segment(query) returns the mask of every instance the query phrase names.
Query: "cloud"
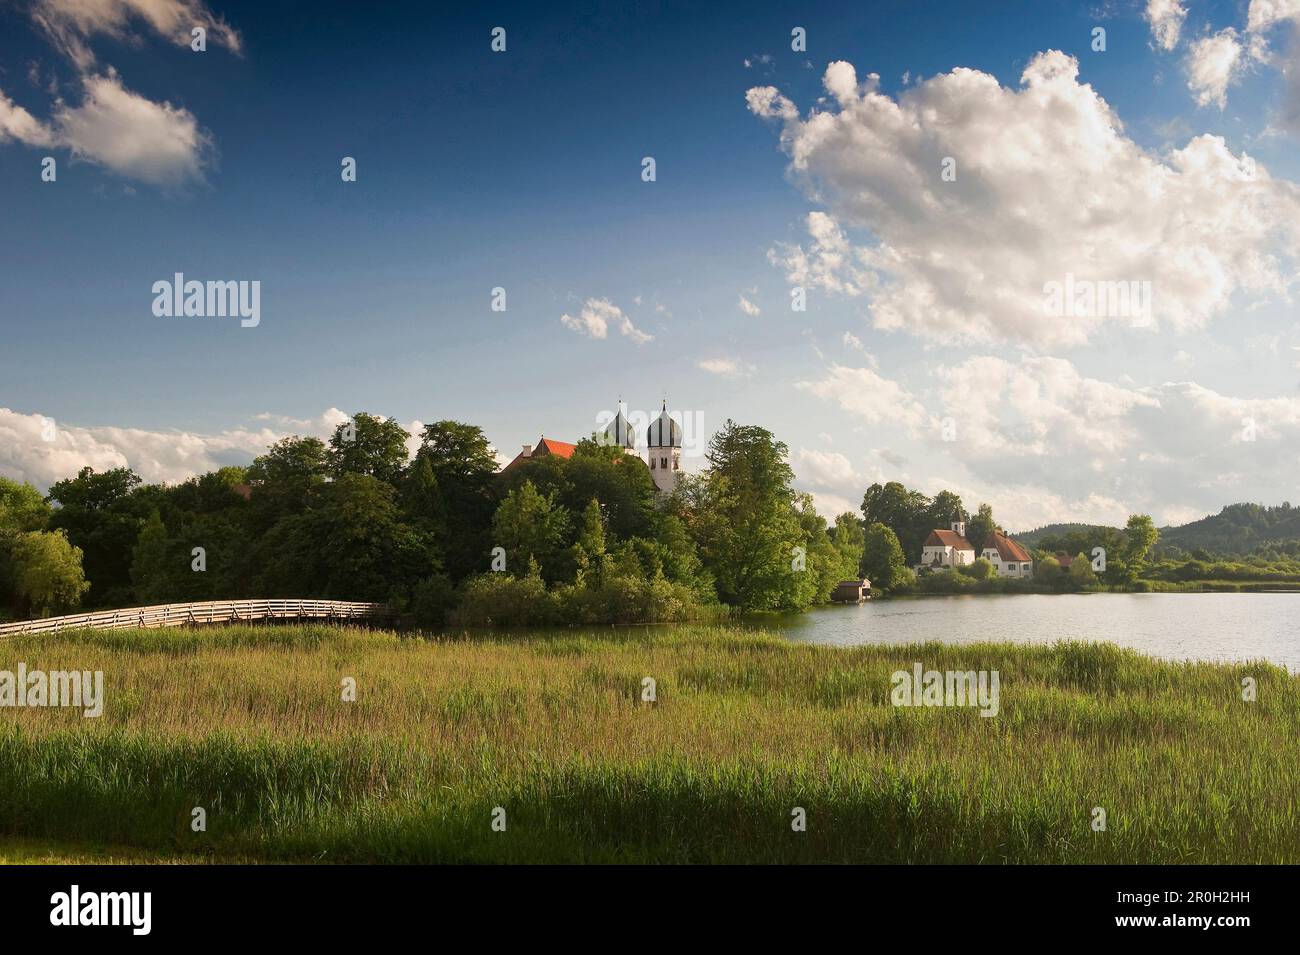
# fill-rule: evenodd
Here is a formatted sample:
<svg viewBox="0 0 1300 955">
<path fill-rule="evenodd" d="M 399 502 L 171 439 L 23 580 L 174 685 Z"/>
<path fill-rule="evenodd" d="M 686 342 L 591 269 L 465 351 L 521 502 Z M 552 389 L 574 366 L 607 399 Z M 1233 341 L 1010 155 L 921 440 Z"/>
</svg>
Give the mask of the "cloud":
<svg viewBox="0 0 1300 955">
<path fill-rule="evenodd" d="M 0 90 L 0 143 L 11 139 L 32 146 L 52 146 L 55 142 L 54 132 L 24 108 L 16 104 Z"/>
<path fill-rule="evenodd" d="M 76 107 L 57 100 L 52 118 L 46 123 L 39 120 L 0 91 L 0 143 L 10 138 L 34 147 L 59 147 L 69 149 L 75 158 L 94 163 L 124 177 L 174 190 L 203 179 L 214 152 L 211 138 L 187 109 L 150 100 L 125 88 L 111 67 L 106 74 L 82 77 L 83 99 Z"/>
<path fill-rule="evenodd" d="M 56 481 L 75 476 L 83 465 L 100 470 L 129 466 L 146 481 L 176 483 L 200 473 L 233 464 L 246 464 L 287 433 L 269 428 L 250 429 L 234 428 L 214 434 L 115 427 L 81 427 L 53 421 L 51 430 L 46 431 L 47 418 L 38 414 L 24 414 L 0 407 L 0 476 L 30 483 L 44 491 Z M 336 416 L 343 421 L 347 417 L 333 408 L 320 421 Z"/>
<path fill-rule="evenodd" d="M 784 246 L 768 250 L 768 261 L 785 269 L 789 281 L 795 284 L 853 297 L 875 290 L 879 284 L 866 250 L 853 248 L 848 239 L 832 217 L 820 211 L 812 211 L 806 217 L 806 226 L 812 241 L 806 250 L 801 246 Z"/>
<path fill-rule="evenodd" d="M 746 315 L 753 316 L 760 315 L 761 309 L 742 294 L 739 298 L 738 306 Z"/>
<path fill-rule="evenodd" d="M 1234 296 L 1283 298 L 1300 277 L 1300 187 L 1272 176 L 1249 156 L 1232 152 L 1221 137 L 1202 135 L 1165 154 L 1150 153 L 1128 137 L 1118 116 L 1091 86 L 1078 82 L 1078 61 L 1056 50 L 1036 55 L 1023 72 L 1019 89 L 1004 88 L 990 75 L 964 67 L 930 78 L 893 97 L 849 87 L 844 70 L 828 78 L 838 105 L 801 116 L 792 102 L 770 86 L 748 90 L 748 106 L 758 116 L 778 123 L 791 178 L 819 208 L 807 216 L 810 245 L 777 247 L 768 254 L 792 282 L 836 295 L 867 297 L 872 325 L 943 343 L 1006 342 L 1041 347 L 1082 344 L 1107 322 L 1131 322 L 1124 315 L 1051 316 L 1045 307 L 1044 286 L 1071 276 L 1091 282 L 1151 282 L 1156 325 L 1184 329 L 1202 326 L 1227 310 Z M 956 181 L 942 180 L 942 160 L 955 159 Z M 866 241 L 851 240 L 849 230 L 862 230 Z"/>
<path fill-rule="evenodd" d="M 82 467 L 91 466 L 98 471 L 128 466 L 147 482 L 174 484 L 224 466 L 248 464 L 276 441 L 292 435 L 328 440 L 338 426 L 351 419 L 351 415 L 332 407 L 315 418 L 299 419 L 264 412 L 254 417 L 263 427 L 227 429 L 211 434 L 174 430 L 151 431 L 146 429 L 110 426 L 84 427 L 55 421 L 39 414 L 24 414 L 0 406 L 0 476 L 29 483 L 44 491 L 57 481 L 75 476 Z M 416 419 L 401 425 L 408 433 L 407 450 L 412 456 L 419 447 L 424 423 Z"/>
<path fill-rule="evenodd" d="M 201 0 L 36 0 L 31 9 L 32 19 L 49 38 L 55 47 L 82 70 L 88 70 L 97 62 L 88 40 L 97 35 L 104 35 L 119 41 L 138 43 L 140 38 L 132 31 L 133 24 L 142 23 L 158 35 L 182 47 L 191 43 L 191 30 L 195 27 L 205 28 L 210 41 L 239 55 L 243 46 L 240 35 L 223 20 L 213 15 Z"/>
<path fill-rule="evenodd" d="M 654 336 L 639 330 L 620 308 L 607 299 L 588 298 L 576 318 L 566 313 L 562 315 L 560 321 L 566 327 L 580 334 L 597 339 L 607 339 L 610 324 L 615 325 L 623 336 L 629 338 L 638 346 L 653 340 Z"/>
<path fill-rule="evenodd" d="M 85 77 L 83 102 L 76 107 L 58 106 L 53 117 L 60 143 L 70 148 L 74 156 L 99 164 L 122 176 L 174 189 L 193 181 L 201 181 L 212 156 L 212 140 L 189 111 L 166 102 L 157 103 L 124 88 L 115 72 L 110 70 L 106 75 Z"/>
<path fill-rule="evenodd" d="M 1277 122 L 1280 127 L 1293 135 L 1300 136 L 1300 0 L 1252 0 L 1249 10 L 1247 29 L 1267 51 L 1267 39 L 1265 35 L 1275 27 L 1285 23 L 1290 25 L 1289 36 L 1284 54 L 1276 57 L 1265 54 L 1261 59 L 1268 59 L 1280 68 L 1283 75 L 1284 90 Z"/>
<path fill-rule="evenodd" d="M 137 46 L 143 41 L 133 28 L 138 23 L 179 45 L 189 45 L 193 27 L 204 27 L 211 41 L 239 54 L 242 44 L 238 33 L 208 10 L 202 0 L 36 0 L 30 7 L 31 18 L 58 50 L 71 59 L 80 74 L 82 101 L 75 106 L 56 98 L 48 120 L 39 120 L 0 91 L 0 142 L 12 139 L 33 147 L 60 147 L 70 149 L 74 158 L 89 161 L 123 177 L 173 190 L 203 179 L 214 154 L 213 141 L 189 110 L 166 101 L 156 102 L 127 89 L 112 66 L 99 69 L 88 41 L 97 34 Z"/>
<path fill-rule="evenodd" d="M 1237 83 L 1251 64 L 1271 65 L 1280 68 L 1284 85 L 1281 112 L 1278 119 L 1282 128 L 1294 133 L 1300 132 L 1300 0 L 1251 0 L 1244 34 L 1231 27 L 1204 36 L 1191 43 L 1184 62 L 1189 88 L 1199 106 L 1217 105 L 1220 110 L 1226 108 L 1228 90 Z M 1291 27 L 1289 43 L 1284 54 L 1278 56 L 1272 47 L 1269 34 L 1276 26 L 1289 23 Z M 1153 7 L 1160 0 L 1152 0 Z"/>
<path fill-rule="evenodd" d="M 1168 51 L 1172 50 L 1177 46 L 1181 30 L 1187 11 L 1178 0 L 1147 0 L 1144 16 L 1151 28 L 1153 38 L 1159 48 Z"/>
<path fill-rule="evenodd" d="M 751 376 L 757 370 L 755 366 L 739 359 L 722 357 L 720 358 L 701 360 L 697 362 L 697 367 L 711 374 L 727 378 L 738 378 Z"/>
<path fill-rule="evenodd" d="M 899 383 L 884 378 L 870 368 L 854 368 L 833 363 L 821 380 L 796 382 L 796 387 L 825 400 L 831 401 L 866 424 L 896 423 L 913 430 L 920 428 L 927 420 L 926 412 L 919 402 Z"/>
<path fill-rule="evenodd" d="M 907 385 L 835 366 L 809 391 L 861 417 L 863 401 L 874 437 L 919 442 L 924 450 L 914 483 L 931 493 L 946 486 L 971 499 L 991 502 L 1005 525 L 1022 529 L 1057 520 L 1122 521 L 1129 512 L 1149 513 L 1164 523 L 1190 512 L 1215 513 L 1225 504 L 1241 501 L 1277 502 L 1278 489 L 1292 486 L 1300 460 L 1300 397 L 1244 398 L 1226 395 L 1189 380 L 1135 387 L 1088 377 L 1065 359 L 1026 355 L 1014 359 L 978 354 L 955 364 L 930 367 L 924 387 L 931 424 L 942 416 L 953 423 L 952 440 L 944 441 L 940 428 L 917 428 L 917 398 Z M 849 480 L 831 480 L 831 490 L 849 498 L 863 490 Z M 899 469 L 906 462 L 877 450 L 872 454 Z M 817 472 L 825 477 L 833 473 L 824 466 Z"/>
<path fill-rule="evenodd" d="M 851 483 L 857 476 L 850 461 L 845 455 L 835 452 L 813 450 L 801 448 L 797 456 L 796 470 L 802 480 L 823 487 L 834 487 L 838 485 Z"/>
<path fill-rule="evenodd" d="M 814 505 L 818 513 L 826 519 L 829 524 L 833 525 L 835 518 L 841 514 L 848 513 L 860 519 L 860 495 L 857 503 L 847 497 L 815 489 L 811 492 Z"/>
<path fill-rule="evenodd" d="M 1251 0 L 1247 22 L 1247 29 L 1252 32 L 1263 32 L 1280 23 L 1287 21 L 1300 21 L 1300 0 Z"/>
<path fill-rule="evenodd" d="M 1235 29 L 1230 27 L 1198 39 L 1191 44 L 1186 62 L 1187 84 L 1199 106 L 1217 105 L 1220 110 L 1226 108 L 1228 87 L 1236 83 L 1242 74 L 1245 58 L 1242 44 Z"/>
</svg>

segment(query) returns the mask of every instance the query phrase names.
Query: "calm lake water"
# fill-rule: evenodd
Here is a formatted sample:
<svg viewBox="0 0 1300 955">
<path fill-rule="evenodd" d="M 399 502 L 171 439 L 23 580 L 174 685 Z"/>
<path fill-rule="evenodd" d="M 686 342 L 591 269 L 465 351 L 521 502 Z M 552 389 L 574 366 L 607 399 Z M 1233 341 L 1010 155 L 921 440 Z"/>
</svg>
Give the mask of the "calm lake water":
<svg viewBox="0 0 1300 955">
<path fill-rule="evenodd" d="M 1300 672 L 1300 593 L 1246 594 L 1183 594 L 1098 594 L 935 597 L 870 601 L 862 605 L 832 606 L 767 622 L 766 626 L 783 631 L 793 641 L 838 645 L 869 643 L 901 644 L 934 641 L 960 644 L 987 641 L 1046 643 L 1069 639 L 1113 642 L 1159 658 L 1222 661 L 1266 660 Z"/>
</svg>

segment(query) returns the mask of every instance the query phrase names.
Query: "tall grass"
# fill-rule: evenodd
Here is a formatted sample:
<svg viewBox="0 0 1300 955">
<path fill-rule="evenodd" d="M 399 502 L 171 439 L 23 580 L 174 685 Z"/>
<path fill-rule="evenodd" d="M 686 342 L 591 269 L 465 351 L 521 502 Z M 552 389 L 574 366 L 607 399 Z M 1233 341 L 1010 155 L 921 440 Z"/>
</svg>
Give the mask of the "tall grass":
<svg viewBox="0 0 1300 955">
<path fill-rule="evenodd" d="M 68 710 L 0 709 L 0 834 L 84 847 L 119 846 L 162 857 L 323 861 L 598 862 L 1300 862 L 1300 680 L 1271 665 L 1173 664 L 1105 644 L 815 647 L 738 629 L 687 627 L 426 640 L 346 628 L 236 626 L 210 629 L 70 633 L 0 642 L 0 668 L 104 670 L 106 707 L 99 720 Z M 999 670 L 1002 711 L 986 719 L 973 708 L 903 709 L 889 705 L 890 674 L 918 662 L 933 669 Z M 191 832 L 191 809 L 206 808 L 208 831 Z M 1257 680 L 1257 702 L 1241 701 L 1242 677 Z M 791 831 L 791 809 L 807 810 L 807 832 Z M 357 682 L 356 702 L 339 699 L 344 676 Z M 645 676 L 657 681 L 657 702 L 640 700 Z M 1091 830 L 1093 807 L 1107 810 L 1107 831 Z M 506 810 L 506 832 L 490 828 L 495 806 Z"/>
</svg>

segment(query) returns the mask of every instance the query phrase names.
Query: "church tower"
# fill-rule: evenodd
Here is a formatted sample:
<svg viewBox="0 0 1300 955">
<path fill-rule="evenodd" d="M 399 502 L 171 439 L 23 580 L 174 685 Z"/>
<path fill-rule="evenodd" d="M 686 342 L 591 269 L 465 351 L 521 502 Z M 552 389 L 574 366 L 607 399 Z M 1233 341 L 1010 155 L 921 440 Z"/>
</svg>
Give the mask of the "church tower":
<svg viewBox="0 0 1300 955">
<path fill-rule="evenodd" d="M 675 489 L 681 473 L 682 428 L 667 412 L 665 399 L 660 416 L 651 423 L 647 431 L 648 462 L 654 482 L 661 493 L 670 495 Z"/>
<path fill-rule="evenodd" d="M 602 440 L 604 444 L 621 448 L 627 453 L 635 453 L 634 434 L 625 413 L 625 406 L 620 398 L 616 415 L 603 432 Z"/>
</svg>

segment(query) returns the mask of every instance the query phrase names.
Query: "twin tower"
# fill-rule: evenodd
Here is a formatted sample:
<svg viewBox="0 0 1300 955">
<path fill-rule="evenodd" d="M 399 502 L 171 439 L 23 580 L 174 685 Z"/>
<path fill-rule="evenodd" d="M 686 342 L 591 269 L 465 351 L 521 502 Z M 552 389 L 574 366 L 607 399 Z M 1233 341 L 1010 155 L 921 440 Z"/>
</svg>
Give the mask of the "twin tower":
<svg viewBox="0 0 1300 955">
<path fill-rule="evenodd" d="M 681 473 L 682 428 L 680 424 L 668 414 L 665 399 L 659 416 L 650 423 L 645 432 L 647 460 L 655 485 L 661 493 L 668 494 L 675 489 Z M 602 433 L 606 443 L 623 448 L 627 453 L 636 454 L 635 434 L 626 414 L 624 405 L 620 400 L 616 414 Z"/>
</svg>

